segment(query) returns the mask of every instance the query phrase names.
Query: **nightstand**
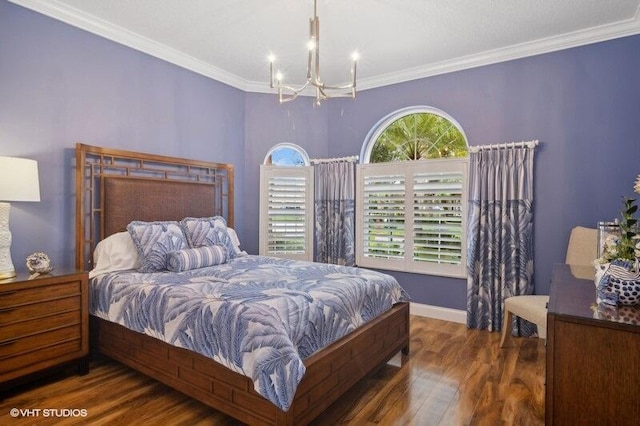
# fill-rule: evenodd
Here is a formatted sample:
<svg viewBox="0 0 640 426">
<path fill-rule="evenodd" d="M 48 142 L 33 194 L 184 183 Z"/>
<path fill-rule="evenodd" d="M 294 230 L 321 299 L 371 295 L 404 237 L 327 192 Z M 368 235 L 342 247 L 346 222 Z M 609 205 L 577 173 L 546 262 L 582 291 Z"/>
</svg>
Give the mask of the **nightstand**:
<svg viewBox="0 0 640 426">
<path fill-rule="evenodd" d="M 0 387 L 4 388 L 7 383 L 24 377 L 30 374 L 71 362 L 77 362 L 79 374 L 88 373 L 89 334 L 88 307 L 88 276 L 86 272 L 73 269 L 56 268 L 49 274 L 43 275 L 30 279 L 29 273 L 19 273 L 16 277 L 0 281 Z"/>
</svg>

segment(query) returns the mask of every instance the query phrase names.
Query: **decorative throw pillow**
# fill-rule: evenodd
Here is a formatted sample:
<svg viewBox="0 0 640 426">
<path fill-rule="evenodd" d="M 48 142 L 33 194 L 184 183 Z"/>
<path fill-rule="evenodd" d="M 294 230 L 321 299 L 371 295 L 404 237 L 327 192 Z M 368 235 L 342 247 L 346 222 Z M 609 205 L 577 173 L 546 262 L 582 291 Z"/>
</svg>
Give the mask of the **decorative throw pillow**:
<svg viewBox="0 0 640 426">
<path fill-rule="evenodd" d="M 222 245 L 227 251 L 227 259 L 234 259 L 237 255 L 231 239 L 228 233 L 225 219 L 219 216 L 205 218 L 198 218 L 188 217 L 181 220 L 181 225 L 187 238 L 188 243 L 191 248 L 214 245 Z"/>
<path fill-rule="evenodd" d="M 178 222 L 174 221 L 143 222 L 139 221 L 135 221 L 126 226 L 138 251 L 141 265 L 138 270 L 141 272 L 155 272 L 167 270 L 167 255 L 172 252 L 188 248 L 187 242 L 181 227 Z"/>
<path fill-rule="evenodd" d="M 167 270 L 174 272 L 179 272 L 211 266 L 222 264 L 226 262 L 226 249 L 219 245 L 213 245 L 209 246 L 204 246 L 196 248 L 185 249 L 169 253 L 167 257 Z"/>
</svg>

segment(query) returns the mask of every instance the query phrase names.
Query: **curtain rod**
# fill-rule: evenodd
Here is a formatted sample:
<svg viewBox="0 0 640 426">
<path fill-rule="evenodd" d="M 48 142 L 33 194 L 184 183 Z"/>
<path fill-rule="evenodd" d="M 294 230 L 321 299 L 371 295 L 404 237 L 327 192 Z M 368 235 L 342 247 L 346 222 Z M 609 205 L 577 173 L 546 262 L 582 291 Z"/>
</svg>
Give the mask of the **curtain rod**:
<svg viewBox="0 0 640 426">
<path fill-rule="evenodd" d="M 469 152 L 478 152 L 483 150 L 498 149 L 521 147 L 533 148 L 539 145 L 539 140 L 533 140 L 531 141 L 526 141 L 497 144 L 482 145 L 474 146 L 469 146 Z"/>
<path fill-rule="evenodd" d="M 320 163 L 341 162 L 357 162 L 359 158 L 357 155 L 355 156 L 351 156 L 335 158 L 319 159 L 311 159 L 310 162 L 313 163 Z"/>
</svg>

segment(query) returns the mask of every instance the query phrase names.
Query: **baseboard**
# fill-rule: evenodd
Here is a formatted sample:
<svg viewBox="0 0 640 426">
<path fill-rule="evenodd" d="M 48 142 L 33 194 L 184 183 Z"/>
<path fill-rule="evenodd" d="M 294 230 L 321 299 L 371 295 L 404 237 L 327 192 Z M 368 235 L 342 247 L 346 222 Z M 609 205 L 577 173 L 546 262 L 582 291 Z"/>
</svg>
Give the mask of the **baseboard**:
<svg viewBox="0 0 640 426">
<path fill-rule="evenodd" d="M 412 302 L 410 305 L 410 314 L 430 318 L 454 322 L 464 324 L 466 324 L 466 311 L 436 306 L 421 304 Z"/>
</svg>

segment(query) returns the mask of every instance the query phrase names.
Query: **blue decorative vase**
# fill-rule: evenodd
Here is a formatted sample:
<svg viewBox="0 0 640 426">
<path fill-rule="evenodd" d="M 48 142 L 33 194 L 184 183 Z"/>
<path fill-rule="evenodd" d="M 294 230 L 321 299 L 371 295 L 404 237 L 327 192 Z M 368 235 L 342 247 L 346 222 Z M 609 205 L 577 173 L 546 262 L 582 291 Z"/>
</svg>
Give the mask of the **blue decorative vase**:
<svg viewBox="0 0 640 426">
<path fill-rule="evenodd" d="M 638 268 L 639 263 L 637 258 L 634 264 L 629 261 L 616 259 L 609 263 L 596 265 L 596 276 L 594 281 L 596 286 L 597 292 L 598 303 L 603 303 L 614 306 L 621 305 L 635 305 L 640 304 L 640 272 Z"/>
</svg>

